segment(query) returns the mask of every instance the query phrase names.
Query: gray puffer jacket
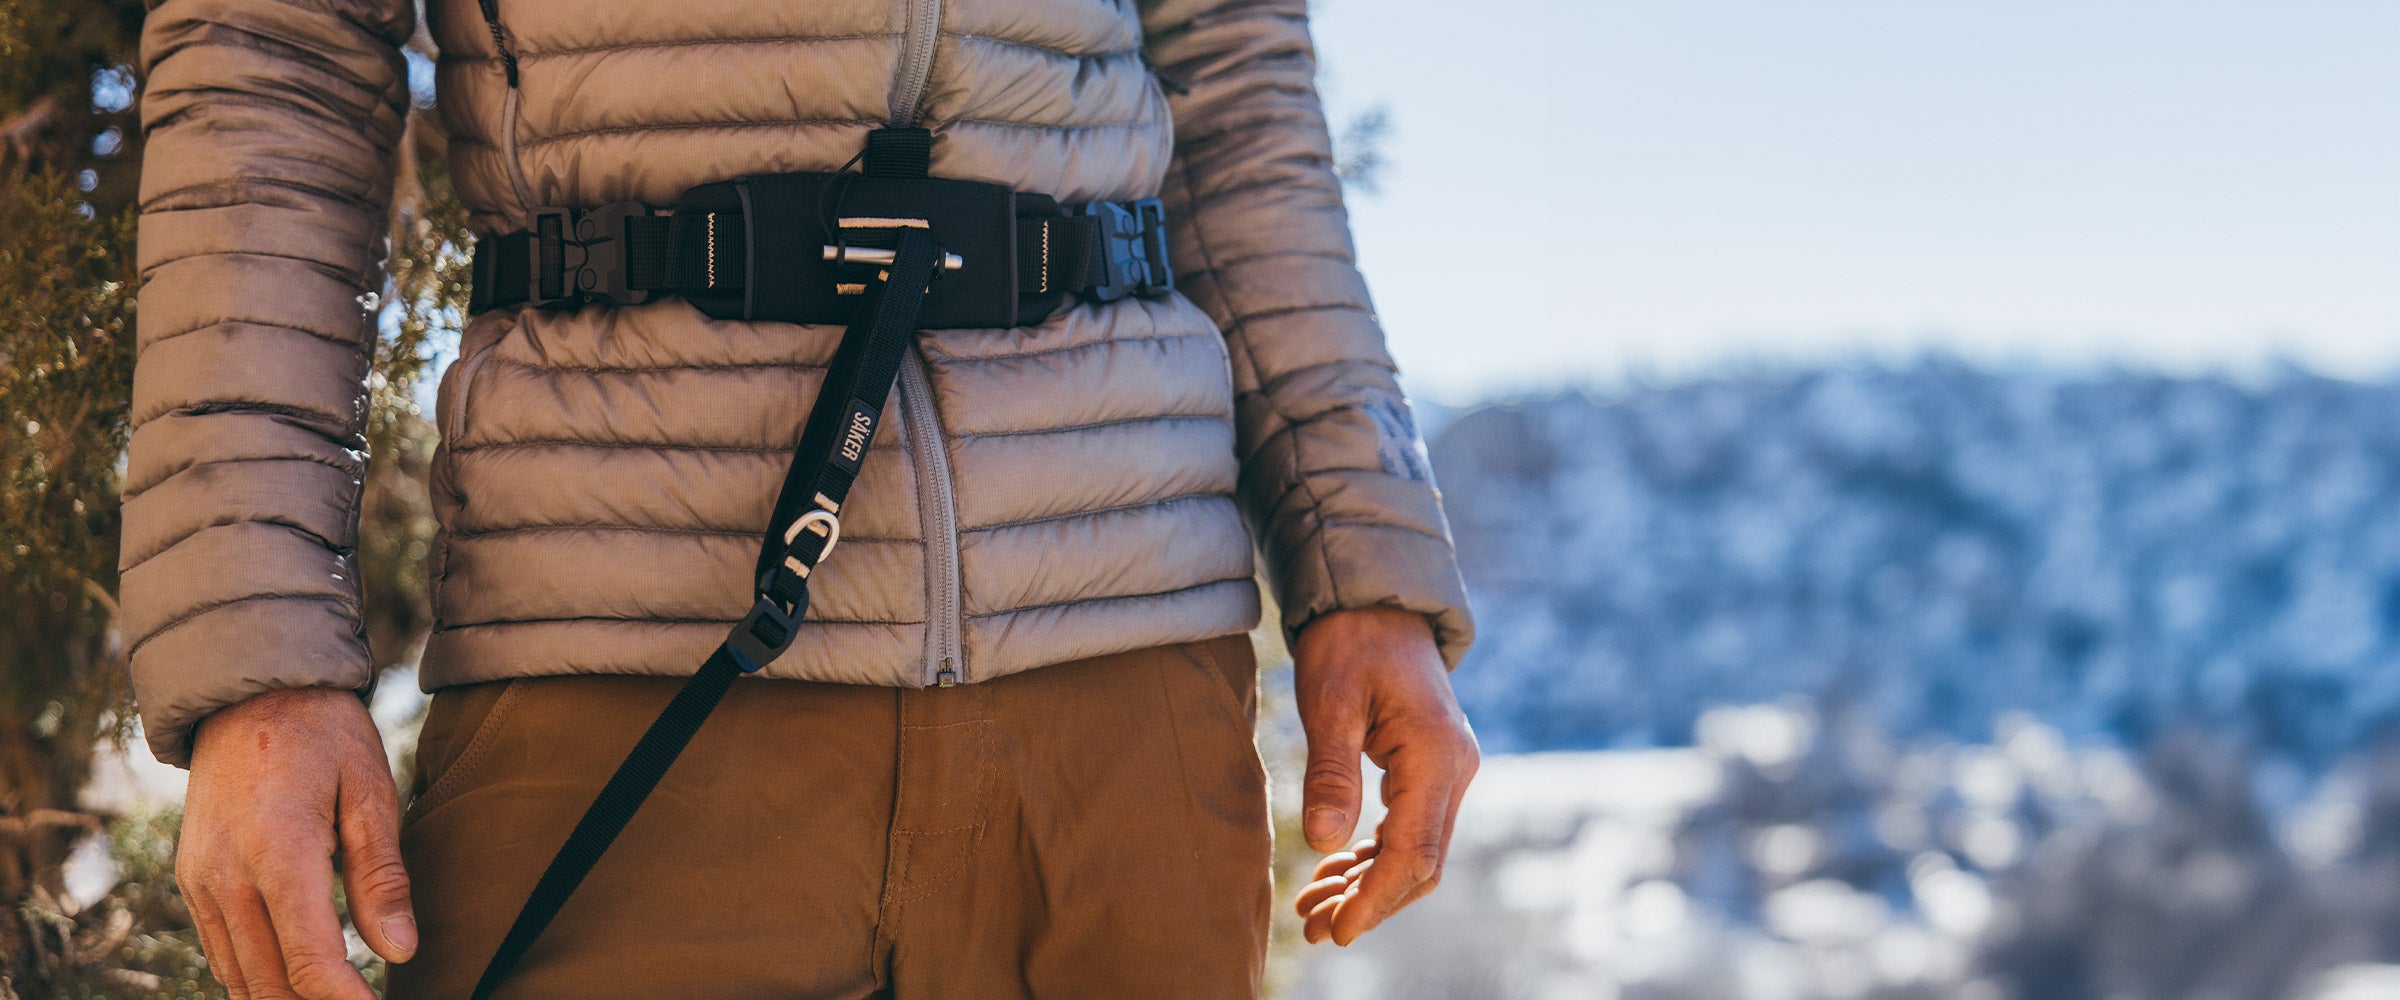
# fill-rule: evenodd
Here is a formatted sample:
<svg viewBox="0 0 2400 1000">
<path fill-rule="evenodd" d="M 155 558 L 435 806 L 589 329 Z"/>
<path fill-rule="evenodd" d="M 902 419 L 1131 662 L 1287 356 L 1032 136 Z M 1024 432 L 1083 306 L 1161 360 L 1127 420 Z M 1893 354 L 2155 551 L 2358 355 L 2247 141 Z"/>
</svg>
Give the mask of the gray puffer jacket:
<svg viewBox="0 0 2400 1000">
<path fill-rule="evenodd" d="M 459 192 L 482 232 L 522 229 L 529 205 L 669 204 L 688 186 L 750 173 L 836 170 L 884 123 L 930 127 L 934 175 L 999 183 L 1068 201 L 1164 197 L 1180 294 L 1069 308 L 1032 328 L 926 332 L 845 513 L 843 544 L 816 576 L 809 626 L 769 676 L 906 686 L 975 681 L 1096 654 L 1239 631 L 1256 624 L 1252 524 L 1292 630 L 1331 610 L 1384 605 L 1424 612 L 1453 665 L 1472 634 L 1444 516 L 1353 255 L 1314 75 L 1304 0 L 497 0 L 498 33 L 470 0 L 431 0 L 439 103 Z M 366 374 L 392 159 L 408 94 L 399 47 L 415 28 L 409 0 L 163 0 L 147 22 L 140 335 L 123 557 L 124 624 L 147 733 L 162 760 L 186 761 L 191 726 L 211 711 L 270 688 L 369 682 L 354 562 Z M 758 538 L 839 328 L 714 320 L 669 300 L 559 313 L 503 308 L 474 317 L 440 389 L 434 632 L 421 666 L 427 688 L 534 674 L 690 672 L 745 608 Z M 522 72 L 511 87 L 497 40 L 504 37 Z"/>
</svg>

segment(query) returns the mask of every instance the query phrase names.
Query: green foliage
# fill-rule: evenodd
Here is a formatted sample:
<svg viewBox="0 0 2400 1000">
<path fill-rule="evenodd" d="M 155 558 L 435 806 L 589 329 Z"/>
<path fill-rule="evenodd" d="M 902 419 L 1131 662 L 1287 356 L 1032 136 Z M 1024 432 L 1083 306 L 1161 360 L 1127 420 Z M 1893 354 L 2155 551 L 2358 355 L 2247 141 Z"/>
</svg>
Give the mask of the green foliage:
<svg viewBox="0 0 2400 1000">
<path fill-rule="evenodd" d="M 13 610 L 0 618 L 0 730 L 44 736 L 60 732 L 87 742 L 99 716 L 116 700 L 121 684 L 103 645 L 113 618 L 118 517 L 118 457 L 124 448 L 133 342 L 133 223 L 129 212 L 97 219 L 64 177 L 45 171 L 0 188 L 0 233 L 37 235 L 0 241 L 0 419 L 7 421 L 0 436 L 0 604 Z M 81 775 L 11 771 L 37 765 L 0 754 L 0 813 L 48 805 L 68 806 Z M 59 747 L 72 763 L 81 747 Z"/>
<path fill-rule="evenodd" d="M 106 216 L 131 204 L 136 189 L 139 139 L 131 66 L 144 9 L 140 0 L 0 0 L 0 186 L 20 180 L 5 168 L 13 165 L 21 176 L 44 168 L 72 177 L 87 169 L 92 171 L 84 198 Z M 27 230 L 0 229 L 0 233 L 21 233 Z"/>
<path fill-rule="evenodd" d="M 0 817 L 46 807 L 73 808 L 100 721 L 121 698 L 122 684 L 110 641 L 115 581 L 118 476 L 133 345 L 133 227 L 130 213 L 138 146 L 130 67 L 142 14 L 140 0 L 0 0 L 0 610 L 0 783 Z M 21 880 L 0 879 L 0 898 L 22 891 Z M 0 910 L 0 937 L 13 937 L 14 920 Z"/>
<path fill-rule="evenodd" d="M 225 994 L 206 974 L 207 964 L 173 876 L 174 842 L 180 826 L 180 811 L 166 808 L 123 816 L 109 826 L 111 856 L 120 881 L 96 904 L 69 913 L 70 906 L 40 897 L 23 905 L 27 921 L 37 927 L 52 974 L 44 989 L 63 1000 L 121 1000 L 138 997 L 166 1000 L 215 1000 Z"/>
<path fill-rule="evenodd" d="M 432 621 L 426 572 L 433 529 L 428 483 L 437 433 L 419 403 L 437 344 L 454 341 L 466 315 L 472 249 L 465 210 L 457 201 L 449 181 L 442 134 L 421 113 L 412 119 L 401 153 L 393 206 L 385 320 L 369 380 L 368 434 L 370 461 L 361 514 L 360 560 L 370 643 L 381 666 L 412 662 Z"/>
<path fill-rule="evenodd" d="M 42 815 L 71 818 L 103 726 L 113 721 L 120 742 L 132 717 L 115 630 L 120 493 L 135 343 L 134 209 L 141 153 L 132 62 L 144 8 L 141 0 L 0 0 L 0 824 Z M 381 666 L 413 661 L 431 619 L 424 570 L 433 526 L 426 484 L 436 434 L 418 404 L 437 344 L 453 339 L 464 318 L 469 254 L 465 212 L 450 193 L 441 134 L 421 115 L 399 157 L 384 315 L 369 384 L 369 463 L 362 503 L 361 562 L 369 636 Z M 123 879 L 104 901 L 76 912 L 64 900 L 56 854 L 23 837 L 0 843 L 0 1000 L 28 997 L 218 997 L 172 879 L 172 853 L 178 814 L 123 816 L 108 827 Z M 360 949 L 370 982 L 380 983 L 381 966 Z"/>
<path fill-rule="evenodd" d="M 116 456 L 123 448 L 133 352 L 133 222 L 130 212 L 95 221 L 86 217 L 91 210 L 61 176 L 45 172 L 0 190 L 0 232 L 39 235 L 0 242 L 0 411 L 10 416 L 9 434 L 0 437 L 0 531 L 11 543 L 0 549 L 0 581 L 48 585 L 43 590 L 76 594 L 42 602 L 59 612 L 89 597 L 87 583 L 114 590 Z"/>
</svg>

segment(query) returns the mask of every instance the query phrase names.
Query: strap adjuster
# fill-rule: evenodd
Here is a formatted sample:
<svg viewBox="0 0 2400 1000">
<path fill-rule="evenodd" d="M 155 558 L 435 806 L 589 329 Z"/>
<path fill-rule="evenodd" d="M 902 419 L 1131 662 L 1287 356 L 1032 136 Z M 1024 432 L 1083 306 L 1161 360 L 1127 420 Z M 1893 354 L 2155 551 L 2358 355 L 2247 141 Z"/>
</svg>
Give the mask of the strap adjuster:
<svg viewBox="0 0 2400 1000">
<path fill-rule="evenodd" d="M 1094 249 L 1100 258 L 1103 279 L 1082 293 L 1090 301 L 1108 303 L 1134 294 L 1157 295 L 1172 290 L 1174 283 L 1165 240 L 1164 209 L 1160 199 L 1153 197 L 1125 203 L 1098 201 L 1082 205 L 1076 214 L 1094 216 L 1098 222 L 1098 244 Z"/>
<path fill-rule="evenodd" d="M 648 301 L 654 292 L 631 288 L 628 260 L 630 237 L 628 219 L 652 215 L 649 207 L 637 202 L 620 202 L 589 209 L 546 206 L 533 209 L 532 265 L 528 279 L 528 300 L 534 307 L 589 303 L 632 305 Z"/>
<path fill-rule="evenodd" d="M 755 598 L 753 606 L 732 631 L 725 643 L 743 673 L 754 673 L 772 662 L 790 647 L 796 636 L 799 623 L 807 611 L 808 598 L 804 588 L 794 607 L 787 609 L 763 594 Z"/>
</svg>

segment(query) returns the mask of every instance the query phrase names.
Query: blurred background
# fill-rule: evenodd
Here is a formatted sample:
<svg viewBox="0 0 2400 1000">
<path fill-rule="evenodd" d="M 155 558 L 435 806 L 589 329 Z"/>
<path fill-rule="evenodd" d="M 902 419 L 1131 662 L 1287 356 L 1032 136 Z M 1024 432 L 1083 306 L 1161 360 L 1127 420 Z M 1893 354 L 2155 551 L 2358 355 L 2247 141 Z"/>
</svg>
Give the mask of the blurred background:
<svg viewBox="0 0 2400 1000">
<path fill-rule="evenodd" d="M 1441 891 L 1350 949 L 1308 948 L 1282 927 L 1272 971 L 1280 997 L 1496 1000 L 2374 998 L 2400 996 L 2400 83 L 2400 6 L 2379 2 L 1548 0 L 1486 11 L 1423 0 L 1318 0 L 1315 27 L 1363 264 L 1427 434 L 1482 631 L 1456 683 L 1487 752 Z M 137 0 L 0 0 L 0 412 L 0 878 L 0 957 L 21 996 L 206 996 L 169 872 L 180 777 L 124 742 L 122 666 L 111 631 L 115 489 L 129 351 Z M 375 705 L 402 768 L 421 704 L 409 672 L 420 633 L 430 381 L 455 347 L 463 250 L 436 129 L 421 116 L 405 152 L 376 384 L 365 562 L 376 647 L 390 662 Z M 1309 863 L 1293 831 L 1300 743 L 1281 665 L 1269 670 L 1261 746 L 1276 776 L 1287 891 Z M 429 49 L 419 40 L 417 101 L 431 105 Z M 1264 628 L 1264 663 L 1289 661 Z"/>
</svg>

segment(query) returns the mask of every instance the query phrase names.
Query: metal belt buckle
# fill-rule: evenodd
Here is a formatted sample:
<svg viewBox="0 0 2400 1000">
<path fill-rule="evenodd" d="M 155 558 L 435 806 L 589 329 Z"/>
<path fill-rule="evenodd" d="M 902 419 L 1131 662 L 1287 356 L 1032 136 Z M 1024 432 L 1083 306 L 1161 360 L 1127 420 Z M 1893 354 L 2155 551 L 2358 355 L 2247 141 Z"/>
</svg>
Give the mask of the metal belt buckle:
<svg viewBox="0 0 2400 1000">
<path fill-rule="evenodd" d="M 1101 201 L 1083 205 L 1080 213 L 1098 218 L 1105 281 L 1084 292 L 1087 298 L 1097 302 L 1110 302 L 1134 294 L 1156 295 L 1173 289 L 1173 277 L 1166 250 L 1163 203 L 1155 197 L 1124 203 Z"/>
</svg>

